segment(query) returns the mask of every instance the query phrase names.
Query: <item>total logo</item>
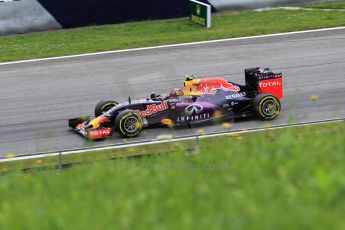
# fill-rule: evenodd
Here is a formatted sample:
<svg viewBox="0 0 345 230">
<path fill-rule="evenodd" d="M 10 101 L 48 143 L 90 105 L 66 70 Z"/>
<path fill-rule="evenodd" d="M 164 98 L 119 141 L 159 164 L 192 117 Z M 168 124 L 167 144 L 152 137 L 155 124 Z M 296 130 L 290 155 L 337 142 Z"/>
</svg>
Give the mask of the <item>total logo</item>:
<svg viewBox="0 0 345 230">
<path fill-rule="evenodd" d="M 261 88 L 262 86 L 262 88 L 274 86 L 278 86 L 281 85 L 281 82 L 277 81 L 270 81 L 268 82 L 259 82 L 259 87 Z"/>
<path fill-rule="evenodd" d="M 147 106 L 147 109 L 142 111 L 138 110 L 135 111 L 140 114 L 141 117 L 146 117 L 154 114 L 158 112 L 163 111 L 167 109 L 168 109 L 168 105 L 166 101 L 161 102 L 163 103 L 156 105 L 158 104 L 152 104 Z"/>
<path fill-rule="evenodd" d="M 102 138 L 110 135 L 111 131 L 111 128 L 103 128 L 105 129 L 93 130 L 89 132 L 89 137 L 93 139 Z"/>
</svg>

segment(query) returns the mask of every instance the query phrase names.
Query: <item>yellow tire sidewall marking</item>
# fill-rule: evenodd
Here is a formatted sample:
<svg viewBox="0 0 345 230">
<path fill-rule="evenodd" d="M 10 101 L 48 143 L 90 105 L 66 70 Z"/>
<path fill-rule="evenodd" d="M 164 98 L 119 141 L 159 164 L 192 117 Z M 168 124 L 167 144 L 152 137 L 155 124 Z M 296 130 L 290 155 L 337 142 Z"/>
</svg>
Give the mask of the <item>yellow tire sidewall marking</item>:
<svg viewBox="0 0 345 230">
<path fill-rule="evenodd" d="M 125 119 L 127 119 L 129 117 L 134 115 L 135 116 L 138 118 L 138 122 L 143 123 L 141 116 L 136 113 L 135 113 L 132 112 L 127 114 L 122 117 L 121 118 L 119 123 L 119 127 L 122 134 L 126 136 L 130 136 L 129 137 L 137 135 L 141 130 L 142 129 L 138 129 L 137 132 L 135 132 L 129 135 L 128 133 L 124 132 L 123 128 L 122 130 L 122 125 Z"/>
<path fill-rule="evenodd" d="M 259 112 L 262 117 L 267 118 L 273 119 L 279 115 L 280 111 L 280 104 L 279 102 L 275 97 L 271 96 L 267 96 L 263 98 L 262 99 L 259 104 L 258 109 Z M 262 110 L 262 106 L 263 102 L 267 100 L 268 99 L 270 99 L 274 101 L 274 102 L 278 107 L 276 111 L 272 116 L 268 116 L 264 114 L 263 114 Z"/>
</svg>

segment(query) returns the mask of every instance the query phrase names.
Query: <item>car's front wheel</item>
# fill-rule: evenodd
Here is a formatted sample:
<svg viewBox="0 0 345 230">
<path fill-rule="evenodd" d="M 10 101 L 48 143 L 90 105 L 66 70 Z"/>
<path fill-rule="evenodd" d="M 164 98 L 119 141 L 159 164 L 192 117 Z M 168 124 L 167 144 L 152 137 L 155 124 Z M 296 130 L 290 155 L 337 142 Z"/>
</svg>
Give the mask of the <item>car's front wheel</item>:
<svg viewBox="0 0 345 230">
<path fill-rule="evenodd" d="M 126 137 L 135 137 L 139 135 L 141 133 L 143 125 L 143 121 L 140 115 L 132 110 L 125 110 L 120 112 L 117 116 L 115 120 L 115 127 L 121 136 Z"/>
<path fill-rule="evenodd" d="M 119 104 L 118 102 L 111 100 L 103 100 L 99 102 L 98 102 L 95 108 L 95 117 L 97 117 L 101 115 L 105 112 L 117 105 Z"/>
<path fill-rule="evenodd" d="M 253 104 L 257 115 L 260 119 L 265 120 L 272 120 L 276 118 L 280 113 L 281 109 L 281 104 L 278 98 L 273 95 L 267 94 L 259 94 L 254 99 Z"/>
</svg>

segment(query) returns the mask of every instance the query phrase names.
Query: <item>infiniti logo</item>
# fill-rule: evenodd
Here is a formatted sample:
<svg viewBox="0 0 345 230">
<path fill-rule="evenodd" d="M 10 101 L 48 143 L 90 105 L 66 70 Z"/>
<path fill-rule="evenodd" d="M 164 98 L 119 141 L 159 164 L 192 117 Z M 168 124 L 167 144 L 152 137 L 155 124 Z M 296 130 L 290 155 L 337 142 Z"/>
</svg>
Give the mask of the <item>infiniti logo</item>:
<svg viewBox="0 0 345 230">
<path fill-rule="evenodd" d="M 185 113 L 188 115 L 197 114 L 201 113 L 203 110 L 203 106 L 196 104 L 194 105 L 189 105 L 189 106 L 185 108 Z"/>
</svg>

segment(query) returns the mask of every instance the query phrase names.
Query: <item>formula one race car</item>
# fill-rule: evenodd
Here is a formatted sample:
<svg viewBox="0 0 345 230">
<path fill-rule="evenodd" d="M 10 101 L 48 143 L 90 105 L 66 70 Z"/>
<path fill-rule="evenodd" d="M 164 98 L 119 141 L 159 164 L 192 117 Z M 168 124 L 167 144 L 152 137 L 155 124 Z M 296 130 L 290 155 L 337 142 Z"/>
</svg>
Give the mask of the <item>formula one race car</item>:
<svg viewBox="0 0 345 230">
<path fill-rule="evenodd" d="M 263 120 L 271 120 L 276 118 L 279 114 L 281 110 L 281 104 L 279 99 L 283 97 L 282 88 L 282 73 L 272 73 L 268 68 L 255 68 L 245 69 L 245 85 L 241 85 L 233 83 L 221 78 L 206 78 L 200 79 L 188 74 L 185 80 L 183 89 L 174 89 L 170 94 L 162 95 L 151 94 L 150 98 L 133 101 L 129 98 L 128 102 L 119 103 L 111 100 L 105 101 L 100 101 L 95 108 L 95 118 L 87 117 L 69 119 L 69 125 L 72 129 L 86 137 L 92 139 L 101 139 L 111 135 L 115 130 L 123 137 L 134 137 L 140 134 L 143 128 L 156 126 L 158 125 L 171 127 L 177 125 L 188 125 L 216 120 L 226 120 L 240 117 L 255 116 Z"/>
</svg>

